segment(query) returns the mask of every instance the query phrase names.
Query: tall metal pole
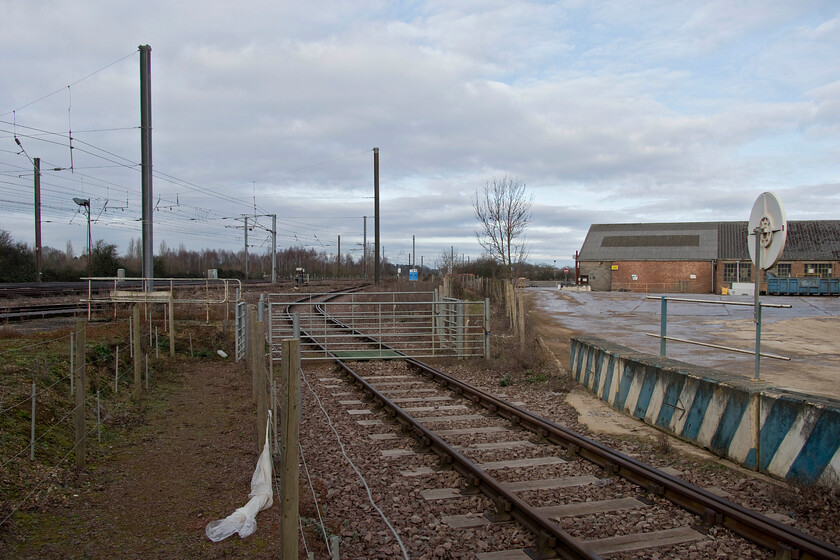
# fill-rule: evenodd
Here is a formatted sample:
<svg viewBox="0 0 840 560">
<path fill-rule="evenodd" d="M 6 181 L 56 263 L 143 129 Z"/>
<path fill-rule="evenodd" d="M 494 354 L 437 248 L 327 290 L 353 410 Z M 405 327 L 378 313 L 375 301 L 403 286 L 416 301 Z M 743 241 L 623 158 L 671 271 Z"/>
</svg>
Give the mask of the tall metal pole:
<svg viewBox="0 0 840 560">
<path fill-rule="evenodd" d="M 379 200 L 379 147 L 373 147 L 374 157 L 374 205 L 375 214 L 374 218 L 375 226 L 375 261 L 374 265 L 375 271 L 375 284 L 380 284 L 380 223 Z"/>
<path fill-rule="evenodd" d="M 35 157 L 33 161 L 34 167 L 34 208 L 35 230 L 35 255 L 36 275 L 35 282 L 41 282 L 41 214 L 40 191 L 40 158 Z"/>
<path fill-rule="evenodd" d="M 367 281 L 367 243 L 366 239 L 367 233 L 367 216 L 363 216 L 363 270 L 364 280 Z"/>
<path fill-rule="evenodd" d="M 761 228 L 757 227 L 754 232 L 755 238 L 755 264 L 754 305 L 755 341 L 755 349 L 754 380 L 760 380 L 760 354 L 761 332 L 761 325 L 760 286 L 761 264 L 761 248 L 760 244 L 761 236 Z"/>
<path fill-rule="evenodd" d="M 337 277 L 341 277 L 341 238 L 339 234 L 337 237 Z"/>
<path fill-rule="evenodd" d="M 415 242 L 415 235 L 412 235 L 412 259 L 411 266 L 416 269 L 416 254 L 415 247 L 416 249 Z"/>
<path fill-rule="evenodd" d="M 143 246 L 142 259 L 142 276 L 149 279 L 154 278 L 153 261 L 153 196 L 152 173 L 152 131 L 151 98 L 151 48 L 148 44 L 139 46 L 140 54 L 140 78 L 141 128 L 141 171 L 142 229 Z M 146 291 L 153 291 L 153 285 L 150 279 L 146 286 Z"/>
<path fill-rule="evenodd" d="M 246 215 L 244 218 L 244 246 L 245 276 L 246 281 L 249 275 L 248 256 L 248 218 Z"/>
<path fill-rule="evenodd" d="M 276 214 L 273 214 L 272 217 L 272 284 L 276 284 L 276 235 L 277 231 L 276 224 Z"/>
<path fill-rule="evenodd" d="M 91 276 L 92 268 L 92 249 L 91 226 L 91 213 L 90 198 L 87 201 L 88 242 L 88 278 L 92 277 Z M 90 289 L 90 280 L 89 282 L 89 291 Z"/>
</svg>

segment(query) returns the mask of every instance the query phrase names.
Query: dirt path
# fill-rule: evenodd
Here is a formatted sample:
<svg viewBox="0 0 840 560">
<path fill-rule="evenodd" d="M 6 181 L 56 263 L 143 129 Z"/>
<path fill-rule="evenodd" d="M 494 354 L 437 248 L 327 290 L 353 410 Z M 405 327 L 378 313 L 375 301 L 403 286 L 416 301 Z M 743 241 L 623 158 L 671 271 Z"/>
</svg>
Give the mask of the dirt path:
<svg viewBox="0 0 840 560">
<path fill-rule="evenodd" d="M 89 465 L 89 471 L 79 476 L 76 495 L 65 509 L 33 515 L 36 528 L 19 547 L 0 555 L 5 558 L 59 559 L 168 558 L 188 559 L 209 558 L 279 558 L 279 541 L 269 536 L 279 525 L 279 509 L 274 507 L 258 515 L 258 532 L 244 540 L 235 535 L 219 543 L 211 543 L 204 534 L 205 525 L 210 521 L 225 517 L 247 502 L 251 478 L 258 456 L 254 408 L 250 401 L 250 376 L 243 366 L 220 362 L 182 363 L 183 382 L 177 384 L 161 409 L 148 415 L 148 423 L 131 434 L 132 443 L 113 450 L 112 456 Z"/>
</svg>

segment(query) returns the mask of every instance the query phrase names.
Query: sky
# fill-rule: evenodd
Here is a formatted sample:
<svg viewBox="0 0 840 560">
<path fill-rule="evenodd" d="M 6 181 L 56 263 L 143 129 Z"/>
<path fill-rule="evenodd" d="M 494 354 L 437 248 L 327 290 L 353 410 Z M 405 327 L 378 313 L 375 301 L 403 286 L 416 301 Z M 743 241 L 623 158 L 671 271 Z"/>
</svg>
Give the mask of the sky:
<svg viewBox="0 0 840 560">
<path fill-rule="evenodd" d="M 777 193 L 790 220 L 840 219 L 840 5 L 835 0 L 585 1 L 546 2 L 513 0 L 406 1 L 243 1 L 0 0 L 0 228 L 33 247 L 35 238 L 32 158 L 41 158 L 42 244 L 64 251 L 69 241 L 78 255 L 85 249 L 87 218 L 72 198 L 91 199 L 92 238 L 114 243 L 122 254 L 141 233 L 139 44 L 151 46 L 154 248 L 244 250 L 244 216 L 249 216 L 249 253 L 270 252 L 271 214 L 276 215 L 278 248 L 301 246 L 335 255 L 340 235 L 342 254 L 361 256 L 365 219 L 369 244 L 373 242 L 373 147 L 380 149 L 381 241 L 388 261 L 407 264 L 414 240 L 416 262 L 432 265 L 449 250 L 472 259 L 482 256 L 472 198 L 488 182 L 505 176 L 524 183 L 533 203 L 527 234 L 529 262 L 570 265 L 592 223 L 747 220 L 754 200 L 765 190 Z"/>
</svg>

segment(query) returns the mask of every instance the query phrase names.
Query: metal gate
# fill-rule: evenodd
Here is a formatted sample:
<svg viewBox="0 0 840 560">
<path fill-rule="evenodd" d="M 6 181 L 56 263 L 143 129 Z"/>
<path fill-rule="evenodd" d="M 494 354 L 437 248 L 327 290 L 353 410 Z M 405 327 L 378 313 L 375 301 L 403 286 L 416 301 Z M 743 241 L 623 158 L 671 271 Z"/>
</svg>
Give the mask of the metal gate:
<svg viewBox="0 0 840 560">
<path fill-rule="evenodd" d="M 269 294 L 269 329 L 272 359 L 281 360 L 281 339 L 294 337 L 292 318 L 285 315 L 286 306 L 294 302 L 299 328 L 315 340 L 308 338 L 301 340 L 301 360 L 323 359 L 334 356 L 344 359 L 398 359 L 406 356 L 420 358 L 443 357 L 489 357 L 489 301 L 467 301 L 450 298 L 438 298 L 436 292 L 366 292 L 337 294 L 308 294 L 304 302 L 300 293 Z M 360 340 L 361 334 L 375 339 L 375 343 Z M 326 296 L 332 296 L 329 302 L 320 301 Z"/>
<path fill-rule="evenodd" d="M 237 362 L 244 358 L 245 356 L 247 345 L 247 303 L 243 301 L 236 304 L 235 315 L 235 361 Z"/>
</svg>

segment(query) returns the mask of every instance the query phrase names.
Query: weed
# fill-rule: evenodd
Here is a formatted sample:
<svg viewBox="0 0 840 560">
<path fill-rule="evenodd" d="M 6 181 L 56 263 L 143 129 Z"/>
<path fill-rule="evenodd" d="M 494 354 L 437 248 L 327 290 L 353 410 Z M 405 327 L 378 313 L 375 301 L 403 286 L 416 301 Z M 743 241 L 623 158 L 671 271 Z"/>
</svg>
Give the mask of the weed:
<svg viewBox="0 0 840 560">
<path fill-rule="evenodd" d="M 653 444 L 653 448 L 659 453 L 665 455 L 669 454 L 673 449 L 671 442 L 670 436 L 664 432 L 659 432 L 654 443 Z"/>
<path fill-rule="evenodd" d="M 499 383 L 500 387 L 507 387 L 511 385 L 512 381 L 510 373 L 506 373 L 501 379 Z"/>
<path fill-rule="evenodd" d="M 542 383 L 548 380 L 546 374 L 530 374 L 524 381 L 529 384 Z"/>
</svg>

